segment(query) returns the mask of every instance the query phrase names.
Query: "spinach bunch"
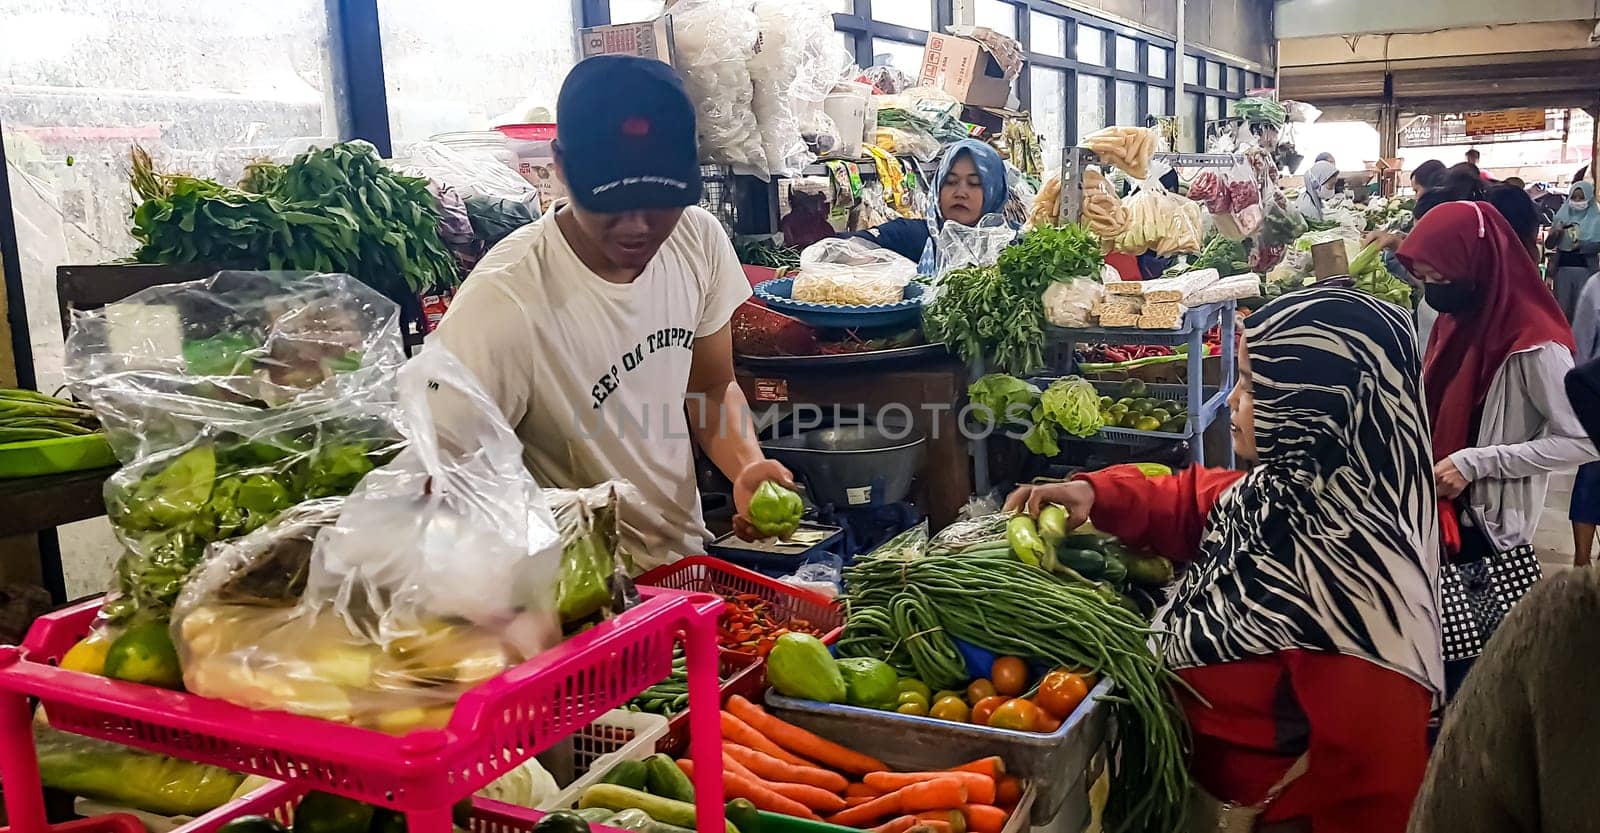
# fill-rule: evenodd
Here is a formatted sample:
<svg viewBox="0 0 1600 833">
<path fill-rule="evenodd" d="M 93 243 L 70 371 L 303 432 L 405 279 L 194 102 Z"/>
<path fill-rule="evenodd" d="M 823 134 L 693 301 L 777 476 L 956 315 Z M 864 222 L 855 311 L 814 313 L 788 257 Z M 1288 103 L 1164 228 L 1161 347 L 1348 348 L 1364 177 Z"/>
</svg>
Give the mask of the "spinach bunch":
<svg viewBox="0 0 1600 833">
<path fill-rule="evenodd" d="M 343 143 L 305 152 L 286 165 L 254 163 L 238 189 L 190 176 L 157 173 L 147 153 L 135 148 L 131 181 L 141 203 L 134 209 L 132 234 L 140 245 L 133 258 L 144 263 L 208 263 L 239 268 L 349 273 L 409 310 L 417 306 L 416 293 L 459 283 L 460 276 L 438 233 L 439 208 L 424 179 L 401 175 L 385 167 L 370 144 Z"/>
</svg>

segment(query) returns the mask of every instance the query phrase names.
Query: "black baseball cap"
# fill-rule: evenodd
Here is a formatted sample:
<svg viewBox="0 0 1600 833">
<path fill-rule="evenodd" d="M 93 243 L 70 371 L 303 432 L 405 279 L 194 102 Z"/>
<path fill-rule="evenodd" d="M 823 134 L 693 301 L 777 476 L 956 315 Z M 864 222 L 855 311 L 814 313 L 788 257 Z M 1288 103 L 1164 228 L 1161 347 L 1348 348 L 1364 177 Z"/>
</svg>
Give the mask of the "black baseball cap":
<svg viewBox="0 0 1600 833">
<path fill-rule="evenodd" d="M 610 55 L 590 57 L 574 66 L 562 85 L 557 104 L 557 143 L 571 199 L 587 210 L 610 214 L 641 209 L 685 207 L 699 203 L 701 188 L 694 109 L 675 70 L 659 60 Z"/>
</svg>

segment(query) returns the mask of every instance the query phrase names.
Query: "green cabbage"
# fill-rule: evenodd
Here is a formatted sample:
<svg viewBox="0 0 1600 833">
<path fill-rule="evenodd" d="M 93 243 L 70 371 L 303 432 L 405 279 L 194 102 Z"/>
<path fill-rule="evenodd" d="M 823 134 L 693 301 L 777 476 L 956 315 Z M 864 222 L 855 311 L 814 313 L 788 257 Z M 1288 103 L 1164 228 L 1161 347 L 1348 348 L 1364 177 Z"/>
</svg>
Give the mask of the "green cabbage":
<svg viewBox="0 0 1600 833">
<path fill-rule="evenodd" d="M 968 398 L 976 406 L 980 419 L 990 425 L 1020 422 L 1020 417 L 1030 412 L 1040 394 L 1039 389 L 1026 381 L 1006 374 L 992 373 L 979 378 L 968 387 Z"/>
</svg>

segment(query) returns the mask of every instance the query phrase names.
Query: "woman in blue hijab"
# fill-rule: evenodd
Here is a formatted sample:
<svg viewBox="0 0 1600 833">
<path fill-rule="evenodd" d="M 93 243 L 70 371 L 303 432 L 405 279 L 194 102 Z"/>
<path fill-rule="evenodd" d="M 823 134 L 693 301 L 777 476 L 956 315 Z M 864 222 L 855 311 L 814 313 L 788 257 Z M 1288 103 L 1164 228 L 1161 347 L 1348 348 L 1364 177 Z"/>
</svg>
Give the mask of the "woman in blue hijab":
<svg viewBox="0 0 1600 833">
<path fill-rule="evenodd" d="M 900 218 L 864 231 L 848 232 L 839 236 L 863 238 L 893 251 L 914 262 L 921 262 L 931 243 L 933 230 L 948 221 L 974 227 L 987 214 L 1003 215 L 1009 193 L 1004 163 L 994 148 L 980 141 L 966 138 L 947 147 L 938 172 L 938 197 L 927 219 Z"/>
<path fill-rule="evenodd" d="M 1595 187 L 1588 182 L 1578 182 L 1572 186 L 1567 202 L 1556 212 L 1546 245 L 1552 252 L 1553 281 L 1558 302 L 1569 321 L 1575 320 L 1576 310 L 1585 285 L 1597 270 L 1597 257 L 1600 253 L 1600 207 L 1595 204 Z"/>
</svg>

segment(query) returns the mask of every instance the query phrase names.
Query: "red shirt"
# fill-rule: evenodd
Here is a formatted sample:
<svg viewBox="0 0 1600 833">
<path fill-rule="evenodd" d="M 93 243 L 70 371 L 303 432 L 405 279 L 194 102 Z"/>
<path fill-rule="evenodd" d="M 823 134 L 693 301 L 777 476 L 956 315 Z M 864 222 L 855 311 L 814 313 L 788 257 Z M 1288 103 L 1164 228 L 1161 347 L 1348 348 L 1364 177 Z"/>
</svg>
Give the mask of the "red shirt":
<svg viewBox="0 0 1600 833">
<path fill-rule="evenodd" d="M 1296 649 L 1239 661 L 1178 671 L 1204 702 L 1187 692 L 1179 692 L 1193 735 L 1192 773 L 1216 798 L 1241 804 L 1257 804 L 1300 755 L 1309 751 L 1307 773 L 1292 783 L 1263 816 L 1267 822 L 1307 817 L 1314 833 L 1402 833 L 1425 771 L 1428 753 L 1426 733 L 1433 698 L 1427 688 L 1404 675 L 1358 657 Z M 1220 494 L 1244 475 L 1240 472 L 1192 467 L 1174 476 L 1147 477 L 1131 466 L 1121 466 L 1079 477 L 1095 487 L 1094 525 L 1134 547 L 1147 549 L 1182 564 L 1195 558 L 1209 512 Z"/>
</svg>

